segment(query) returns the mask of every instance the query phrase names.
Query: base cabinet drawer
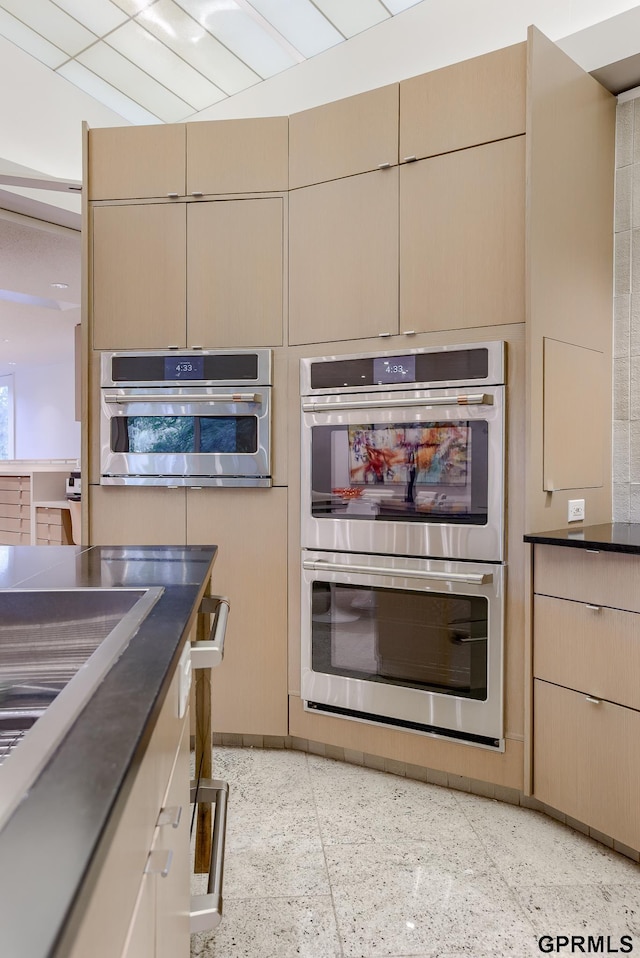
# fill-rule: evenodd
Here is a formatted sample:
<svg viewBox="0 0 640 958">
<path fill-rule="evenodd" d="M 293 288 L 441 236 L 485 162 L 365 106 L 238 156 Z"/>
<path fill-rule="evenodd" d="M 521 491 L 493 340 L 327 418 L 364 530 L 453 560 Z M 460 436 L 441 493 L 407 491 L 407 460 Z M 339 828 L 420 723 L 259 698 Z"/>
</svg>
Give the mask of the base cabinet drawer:
<svg viewBox="0 0 640 958">
<path fill-rule="evenodd" d="M 638 560 L 636 556 L 610 552 L 581 549 L 570 549 L 547 545 L 535 545 L 535 592 L 541 594 L 636 612 L 640 612 L 640 591 L 638 587 Z"/>
<path fill-rule="evenodd" d="M 635 849 L 640 848 L 640 803 L 638 797 L 640 786 L 640 712 L 540 680 L 534 681 L 534 795 L 540 801 Z"/>
</svg>

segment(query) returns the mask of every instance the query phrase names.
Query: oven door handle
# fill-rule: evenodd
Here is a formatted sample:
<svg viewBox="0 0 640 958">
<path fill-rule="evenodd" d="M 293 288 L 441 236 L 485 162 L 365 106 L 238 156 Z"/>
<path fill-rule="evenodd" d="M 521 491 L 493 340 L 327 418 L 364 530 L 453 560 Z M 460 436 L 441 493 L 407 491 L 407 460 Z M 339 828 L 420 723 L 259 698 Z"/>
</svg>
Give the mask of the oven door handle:
<svg viewBox="0 0 640 958">
<path fill-rule="evenodd" d="M 403 407 L 414 407 L 427 408 L 431 406 L 448 406 L 493 405 L 495 399 L 491 394 L 480 393 L 443 397 L 436 397 L 420 399 L 416 398 L 406 399 L 401 398 L 380 400 L 356 401 L 339 401 L 331 402 L 309 401 L 302 404 L 303 412 L 321 412 L 329 410 L 367 409 L 380 408 Z"/>
<path fill-rule="evenodd" d="M 250 403 L 261 402 L 261 394 L 251 393 L 211 394 L 204 395 L 178 394 L 172 392 L 166 395 L 150 394 L 122 395 L 105 395 L 104 399 L 108 403 L 124 404 L 137 403 L 209 403 L 213 402 Z"/>
<path fill-rule="evenodd" d="M 389 567 L 334 563 L 326 560 L 303 560 L 303 568 L 308 570 L 380 575 L 409 578 L 416 578 L 430 581 L 460 583 L 479 585 L 487 584 L 493 582 L 493 575 L 489 573 L 469 573 L 425 572 L 417 570 L 403 570 Z"/>
</svg>

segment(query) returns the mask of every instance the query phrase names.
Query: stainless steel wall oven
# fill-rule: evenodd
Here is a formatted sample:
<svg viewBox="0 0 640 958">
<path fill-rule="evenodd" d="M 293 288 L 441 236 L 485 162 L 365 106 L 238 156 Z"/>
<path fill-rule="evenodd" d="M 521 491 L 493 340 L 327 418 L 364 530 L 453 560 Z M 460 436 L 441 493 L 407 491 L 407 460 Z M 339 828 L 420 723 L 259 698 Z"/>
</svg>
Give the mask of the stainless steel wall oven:
<svg viewBox="0 0 640 958">
<path fill-rule="evenodd" d="M 394 353 L 367 354 L 301 360 L 302 419 L 302 658 L 301 695 L 306 709 L 438 735 L 498 749 L 503 748 L 504 492 L 505 446 L 505 345 L 501 341 Z"/>
<path fill-rule="evenodd" d="M 267 349 L 250 350 L 174 350 L 166 352 L 128 352 L 106 353 L 101 356 L 101 415 L 100 420 L 101 484 L 208 486 L 271 486 L 271 351 Z"/>
</svg>

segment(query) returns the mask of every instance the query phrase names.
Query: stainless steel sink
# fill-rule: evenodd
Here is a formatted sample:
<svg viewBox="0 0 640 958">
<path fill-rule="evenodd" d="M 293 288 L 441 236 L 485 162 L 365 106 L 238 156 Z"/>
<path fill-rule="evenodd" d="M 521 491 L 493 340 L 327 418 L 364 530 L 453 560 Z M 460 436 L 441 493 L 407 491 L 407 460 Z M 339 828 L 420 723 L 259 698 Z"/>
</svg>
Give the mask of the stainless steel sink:
<svg viewBox="0 0 640 958">
<path fill-rule="evenodd" d="M 38 590 L 28 589 L 0 590 L 0 828 L 32 783 L 99 683 L 126 647 L 164 590 L 160 586 L 147 589 L 106 588 Z"/>
</svg>

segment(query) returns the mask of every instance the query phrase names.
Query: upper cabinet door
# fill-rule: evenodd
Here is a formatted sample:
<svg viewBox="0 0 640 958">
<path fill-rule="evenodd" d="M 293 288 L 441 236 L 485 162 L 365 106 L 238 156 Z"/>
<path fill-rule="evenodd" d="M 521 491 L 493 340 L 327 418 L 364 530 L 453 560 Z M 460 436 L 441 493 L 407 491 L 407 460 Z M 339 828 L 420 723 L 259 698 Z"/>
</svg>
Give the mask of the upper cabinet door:
<svg viewBox="0 0 640 958">
<path fill-rule="evenodd" d="M 283 326 L 284 201 L 281 196 L 244 199 L 187 203 L 187 289 L 188 305 L 187 338 L 189 346 L 204 347 L 276 346 L 282 344 Z"/>
<path fill-rule="evenodd" d="M 289 184 L 291 189 L 395 165 L 398 161 L 398 129 L 399 85 L 393 84 L 301 112 L 290 117 Z"/>
<path fill-rule="evenodd" d="M 525 132 L 526 72 L 526 43 L 521 43 L 400 82 L 400 144 L 399 157 L 401 163 L 452 151 L 520 134 Z"/>
<path fill-rule="evenodd" d="M 95 200 L 154 198 L 185 195 L 185 124 L 167 125 L 94 129 L 89 131 L 89 146 L 88 199 Z"/>
<path fill-rule="evenodd" d="M 392 334 L 398 331 L 398 167 L 390 170 L 372 172 L 295 190 L 290 193 L 289 244 L 290 295 L 289 308 L 289 343 L 294 344 L 325 342 Z"/>
<path fill-rule="evenodd" d="M 187 195 L 258 192 L 281 192 L 287 190 L 288 170 L 288 117 L 257 118 L 186 123 L 187 151 Z"/>
<path fill-rule="evenodd" d="M 93 345 L 95 349 L 152 349 L 186 345 L 186 269 L 185 256 L 187 203 L 144 204 L 94 207 L 93 220 L 92 298 L 93 302 Z"/>
<path fill-rule="evenodd" d="M 525 210 L 525 136 L 520 136 L 400 166 L 400 331 L 434 331 L 524 322 Z"/>
</svg>

